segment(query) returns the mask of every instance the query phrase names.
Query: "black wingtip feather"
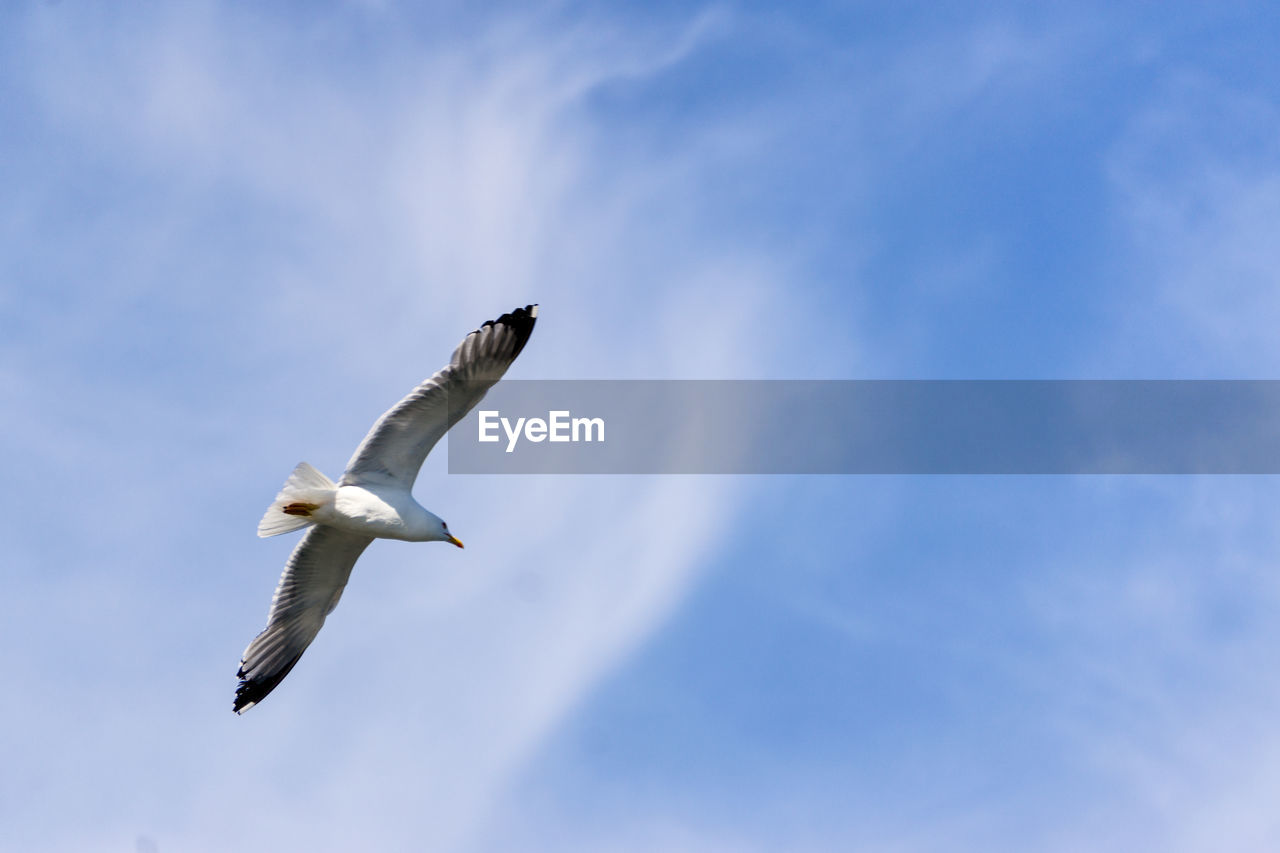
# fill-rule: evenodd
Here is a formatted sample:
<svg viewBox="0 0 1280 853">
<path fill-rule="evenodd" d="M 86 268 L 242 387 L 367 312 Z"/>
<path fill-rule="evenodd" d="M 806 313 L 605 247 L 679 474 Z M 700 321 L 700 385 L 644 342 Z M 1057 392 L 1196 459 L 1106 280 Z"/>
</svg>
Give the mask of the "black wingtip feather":
<svg viewBox="0 0 1280 853">
<path fill-rule="evenodd" d="M 257 679 L 244 679 L 245 674 L 242 667 L 237 674 L 242 680 L 237 688 L 233 708 L 235 713 L 240 714 L 267 696 L 289 673 L 303 654 L 300 652 L 280 669 L 268 677 Z"/>
<path fill-rule="evenodd" d="M 512 360 L 520 354 L 530 337 L 537 318 L 538 304 L 534 303 L 504 314 L 495 320 L 489 320 L 482 324 L 481 329 L 487 326 L 504 326 L 511 329 L 516 334 L 516 343 L 514 351 L 511 357 Z"/>
</svg>

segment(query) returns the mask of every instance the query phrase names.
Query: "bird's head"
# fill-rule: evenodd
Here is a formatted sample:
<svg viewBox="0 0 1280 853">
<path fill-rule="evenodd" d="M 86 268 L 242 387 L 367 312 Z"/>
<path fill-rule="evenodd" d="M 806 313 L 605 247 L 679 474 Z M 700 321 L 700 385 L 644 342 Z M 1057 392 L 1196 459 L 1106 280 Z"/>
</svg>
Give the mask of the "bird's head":
<svg viewBox="0 0 1280 853">
<path fill-rule="evenodd" d="M 435 523 L 435 527 L 431 532 L 430 541 L 446 541 L 460 548 L 464 547 L 463 543 L 449 532 L 447 523 L 437 517 L 433 516 Z"/>
</svg>

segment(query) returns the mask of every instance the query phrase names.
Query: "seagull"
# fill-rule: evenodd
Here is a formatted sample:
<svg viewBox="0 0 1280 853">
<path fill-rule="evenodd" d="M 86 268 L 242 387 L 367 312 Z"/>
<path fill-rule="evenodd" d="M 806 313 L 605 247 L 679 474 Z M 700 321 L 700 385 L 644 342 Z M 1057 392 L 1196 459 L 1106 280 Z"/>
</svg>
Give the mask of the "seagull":
<svg viewBox="0 0 1280 853">
<path fill-rule="evenodd" d="M 247 646 L 241 661 L 233 709 L 238 715 L 257 704 L 285 678 L 317 635 L 329 613 L 336 607 L 358 557 L 376 537 L 409 541 L 441 541 L 464 547 L 441 518 L 422 507 L 410 494 L 424 458 L 445 433 L 467 414 L 502 376 L 524 348 L 536 323 L 537 304 L 509 312 L 468 334 L 453 353 L 450 363 L 419 385 L 379 418 L 355 452 L 337 484 L 305 462 L 297 466 L 259 523 L 258 536 L 270 537 L 302 528 L 309 528 L 290 556 L 273 597 L 266 628 Z"/>
</svg>

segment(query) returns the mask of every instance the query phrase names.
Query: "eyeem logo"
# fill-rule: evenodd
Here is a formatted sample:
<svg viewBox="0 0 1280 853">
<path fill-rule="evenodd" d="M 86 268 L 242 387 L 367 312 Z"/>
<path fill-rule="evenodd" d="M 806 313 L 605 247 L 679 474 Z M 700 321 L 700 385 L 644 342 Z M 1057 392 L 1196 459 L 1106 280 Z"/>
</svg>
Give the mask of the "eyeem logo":
<svg viewBox="0 0 1280 853">
<path fill-rule="evenodd" d="M 547 419 L 518 417 L 513 425 L 509 418 L 501 417 L 497 410 L 481 410 L 479 414 L 478 441 L 484 443 L 500 442 L 499 427 L 505 432 L 507 439 L 506 453 L 512 453 L 522 434 L 527 441 L 537 443 L 547 440 L 554 442 L 604 442 L 604 418 L 574 418 L 568 410 L 550 410 Z"/>
</svg>

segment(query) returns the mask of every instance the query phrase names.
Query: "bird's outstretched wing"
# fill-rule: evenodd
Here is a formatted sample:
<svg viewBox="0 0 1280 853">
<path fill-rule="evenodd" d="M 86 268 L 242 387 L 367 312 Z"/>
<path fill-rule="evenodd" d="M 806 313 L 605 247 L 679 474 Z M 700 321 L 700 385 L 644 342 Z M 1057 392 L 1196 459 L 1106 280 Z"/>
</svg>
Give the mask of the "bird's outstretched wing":
<svg viewBox="0 0 1280 853">
<path fill-rule="evenodd" d="M 234 710 L 241 713 L 260 701 L 274 689 L 290 671 L 320 630 L 328 613 L 337 605 L 355 562 L 373 539 L 324 525 L 316 525 L 310 529 L 292 552 L 275 592 L 266 629 L 253 640 L 244 653 L 238 675 L 241 680 L 236 692 Z"/>
<path fill-rule="evenodd" d="M 377 421 L 349 462 L 340 484 L 391 483 L 411 488 L 426 456 L 439 439 L 483 398 L 488 389 L 500 379 L 528 341 L 537 318 L 537 305 L 529 305 L 487 322 L 466 337 L 454 352 L 450 363 L 421 384 Z"/>
</svg>

